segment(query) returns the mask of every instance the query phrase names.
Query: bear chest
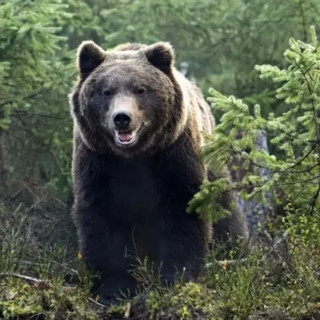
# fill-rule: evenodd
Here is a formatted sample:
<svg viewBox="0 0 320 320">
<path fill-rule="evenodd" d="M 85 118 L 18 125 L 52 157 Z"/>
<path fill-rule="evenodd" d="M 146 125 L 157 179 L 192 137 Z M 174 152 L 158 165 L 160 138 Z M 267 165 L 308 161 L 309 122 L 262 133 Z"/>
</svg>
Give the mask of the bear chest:
<svg viewBox="0 0 320 320">
<path fill-rule="evenodd" d="M 106 207 L 106 211 L 109 216 L 111 215 L 118 219 L 128 221 L 142 221 L 146 222 L 159 216 L 161 211 L 165 210 L 164 205 L 164 201 L 161 201 L 163 194 L 161 185 L 161 181 L 157 175 L 151 161 L 130 159 L 117 158 L 109 163 L 108 169 L 105 173 L 104 187 L 100 195 Z"/>
<path fill-rule="evenodd" d="M 78 185 L 76 195 L 76 201 L 92 208 L 96 212 L 110 221 L 128 223 L 137 223 L 148 224 L 161 223 L 174 215 L 185 217 L 188 202 L 199 188 L 201 181 L 198 176 L 196 168 L 191 161 L 178 161 L 174 157 L 166 158 L 160 157 L 136 158 L 125 158 L 116 156 L 91 154 L 91 157 L 84 157 L 75 163 L 75 169 Z"/>
</svg>

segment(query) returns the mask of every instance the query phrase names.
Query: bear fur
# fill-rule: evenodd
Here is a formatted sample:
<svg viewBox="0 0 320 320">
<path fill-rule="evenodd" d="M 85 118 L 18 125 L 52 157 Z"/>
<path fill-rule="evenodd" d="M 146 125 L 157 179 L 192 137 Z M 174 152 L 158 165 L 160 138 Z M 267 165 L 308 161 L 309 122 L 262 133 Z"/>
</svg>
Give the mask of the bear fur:
<svg viewBox="0 0 320 320">
<path fill-rule="evenodd" d="M 90 269 L 101 274 L 96 286 L 102 301 L 108 303 L 121 292 L 135 294 L 136 282 L 130 272 L 137 264 L 137 260 L 147 257 L 157 266 L 161 266 L 162 282 L 174 283 L 177 275 L 183 273 L 186 281 L 197 280 L 204 270 L 211 226 L 199 219 L 196 213 L 186 214 L 187 203 L 199 189 L 207 173 L 198 153 L 203 143 L 203 133 L 213 133 L 214 119 L 199 89 L 174 68 L 174 56 L 171 44 L 160 42 L 152 45 L 128 44 L 119 46 L 112 50 L 105 51 L 91 41 L 85 41 L 79 46 L 78 57 L 79 79 L 71 95 L 71 106 L 74 123 L 73 177 L 74 183 L 74 196 L 73 215 L 77 227 L 81 253 Z M 221 222 L 215 230 L 217 236 L 247 237 L 245 224 L 238 211 L 233 211 L 232 215 Z M 232 199 L 226 195 L 224 206 L 228 209 Z"/>
</svg>

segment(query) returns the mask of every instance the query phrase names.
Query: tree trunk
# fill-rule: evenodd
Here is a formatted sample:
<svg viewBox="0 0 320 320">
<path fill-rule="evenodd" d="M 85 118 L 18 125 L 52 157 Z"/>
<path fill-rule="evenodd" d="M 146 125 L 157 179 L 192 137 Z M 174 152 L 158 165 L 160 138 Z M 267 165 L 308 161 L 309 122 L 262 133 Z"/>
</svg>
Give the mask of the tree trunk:
<svg viewBox="0 0 320 320">
<path fill-rule="evenodd" d="M 254 240 L 260 233 L 264 233 L 266 225 L 267 219 L 269 217 L 273 214 L 273 201 L 271 192 L 265 192 L 264 196 L 266 200 L 264 204 L 253 200 L 246 201 L 238 195 L 238 204 L 245 216 L 249 229 L 251 237 Z M 259 150 L 263 150 L 269 154 L 267 139 L 267 135 L 265 131 L 260 131 L 257 141 L 257 145 Z M 243 174 L 241 167 L 241 162 L 236 164 L 241 168 L 232 173 L 233 181 L 241 181 Z M 272 173 L 267 169 L 263 168 L 259 168 L 259 177 L 268 177 L 270 180 Z"/>
<path fill-rule="evenodd" d="M 9 180 L 9 175 L 8 154 L 8 149 L 6 139 L 6 134 L 4 130 L 0 129 L 0 196 L 4 196 L 9 193 L 8 192 L 9 184 L 8 178 Z"/>
</svg>

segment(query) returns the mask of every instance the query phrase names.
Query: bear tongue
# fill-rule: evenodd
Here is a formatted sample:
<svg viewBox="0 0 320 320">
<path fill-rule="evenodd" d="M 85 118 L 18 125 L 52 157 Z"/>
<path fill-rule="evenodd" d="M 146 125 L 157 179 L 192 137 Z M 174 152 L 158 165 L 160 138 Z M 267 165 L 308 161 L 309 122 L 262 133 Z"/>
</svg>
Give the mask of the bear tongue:
<svg viewBox="0 0 320 320">
<path fill-rule="evenodd" d="M 132 133 L 119 133 L 118 135 L 120 140 L 124 142 L 128 142 L 131 141 L 132 137 Z"/>
</svg>

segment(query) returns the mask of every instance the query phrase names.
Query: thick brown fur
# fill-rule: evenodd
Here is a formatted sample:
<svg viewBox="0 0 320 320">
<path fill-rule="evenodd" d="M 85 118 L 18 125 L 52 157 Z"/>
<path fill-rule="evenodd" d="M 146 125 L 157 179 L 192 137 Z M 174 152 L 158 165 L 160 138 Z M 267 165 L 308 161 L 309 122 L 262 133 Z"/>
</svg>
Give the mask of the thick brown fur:
<svg viewBox="0 0 320 320">
<path fill-rule="evenodd" d="M 101 274 L 96 286 L 104 302 L 109 303 L 119 291 L 134 293 L 136 284 L 129 271 L 134 268 L 137 256 L 143 260 L 147 255 L 155 265 L 161 266 L 162 280 L 173 284 L 177 275 L 183 273 L 187 281 L 196 280 L 203 271 L 211 227 L 197 217 L 196 213 L 186 214 L 187 203 L 199 189 L 207 174 L 206 169 L 199 158 L 199 151 L 204 142 L 203 133 L 213 133 L 214 119 L 199 89 L 174 68 L 174 54 L 170 44 L 161 42 L 150 46 L 138 44 L 126 44 L 109 51 L 105 51 L 92 42 L 88 41 L 79 46 L 78 55 L 79 79 L 71 96 L 71 105 L 74 122 L 74 147 L 73 162 L 74 196 L 73 214 L 78 230 L 81 251 L 89 267 Z M 214 232 L 224 238 L 228 233 L 235 240 L 238 236 L 246 238 L 246 228 L 239 212 L 233 209 L 233 214 L 222 222 Z M 120 113 L 130 115 L 130 123 L 124 132 L 117 128 L 115 117 Z M 227 209 L 232 203 L 231 195 L 225 195 L 224 205 Z"/>
</svg>

